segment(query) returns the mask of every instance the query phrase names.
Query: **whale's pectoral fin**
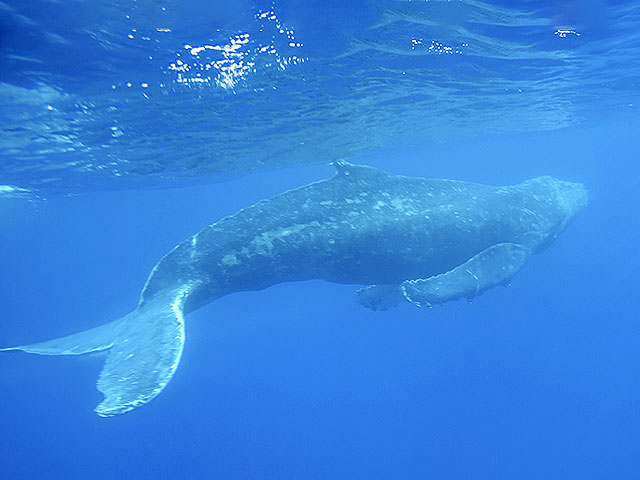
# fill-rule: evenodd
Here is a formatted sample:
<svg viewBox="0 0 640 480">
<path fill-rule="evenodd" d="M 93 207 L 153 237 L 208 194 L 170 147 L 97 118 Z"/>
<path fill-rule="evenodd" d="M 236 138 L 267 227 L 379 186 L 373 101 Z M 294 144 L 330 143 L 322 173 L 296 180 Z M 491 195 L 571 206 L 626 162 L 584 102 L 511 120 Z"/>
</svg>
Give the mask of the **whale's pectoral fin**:
<svg viewBox="0 0 640 480">
<path fill-rule="evenodd" d="M 356 292 L 358 301 L 362 306 L 376 311 L 379 310 L 387 310 L 388 308 L 395 307 L 405 299 L 400 289 L 399 285 L 373 285 L 360 289 Z"/>
<path fill-rule="evenodd" d="M 465 297 L 470 299 L 490 288 L 500 284 L 504 284 L 522 268 L 532 253 L 530 248 L 519 244 L 511 243 L 501 243 L 492 246 L 480 252 L 466 262 L 445 273 L 437 275 L 424 279 L 409 280 L 402 283 L 400 289 L 407 300 L 419 306 L 425 305 L 440 304 L 450 300 L 454 300 Z"/>
<path fill-rule="evenodd" d="M 106 417 L 113 416 L 127 412 L 147 403 L 157 396 L 165 387 L 173 376 L 180 360 L 185 338 L 185 329 L 181 303 L 183 298 L 178 296 L 168 301 L 162 298 L 146 302 L 135 311 L 130 314 L 127 322 L 113 344 L 97 383 L 98 388 L 106 397 L 95 409 L 97 414 Z"/>
</svg>

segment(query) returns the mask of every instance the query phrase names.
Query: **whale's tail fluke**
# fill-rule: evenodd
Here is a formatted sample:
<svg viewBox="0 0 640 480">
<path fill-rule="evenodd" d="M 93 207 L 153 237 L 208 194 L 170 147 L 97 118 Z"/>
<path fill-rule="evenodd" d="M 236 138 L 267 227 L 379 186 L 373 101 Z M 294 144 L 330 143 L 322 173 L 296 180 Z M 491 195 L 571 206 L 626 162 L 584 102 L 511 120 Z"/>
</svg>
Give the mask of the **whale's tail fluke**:
<svg viewBox="0 0 640 480">
<path fill-rule="evenodd" d="M 143 303 L 134 311 L 118 320 L 86 331 L 52 340 L 23 346 L 0 349 L 0 351 L 18 350 L 29 353 L 44 355 L 79 355 L 108 350 L 107 360 L 97 382 L 98 390 L 104 394 L 105 398 L 95 409 L 97 414 L 106 417 L 118 415 L 134 409 L 149 402 L 161 392 L 171 379 L 179 363 L 184 343 L 185 333 L 182 305 L 183 293 L 171 295 L 162 295 Z"/>
<path fill-rule="evenodd" d="M 123 318 L 95 328 L 78 333 L 42 342 L 21 346 L 12 347 L 0 349 L 0 351 L 22 351 L 28 353 L 43 355 L 80 355 L 107 350 L 112 347 L 115 340 L 119 332 L 122 328 L 127 317 Z"/>
</svg>

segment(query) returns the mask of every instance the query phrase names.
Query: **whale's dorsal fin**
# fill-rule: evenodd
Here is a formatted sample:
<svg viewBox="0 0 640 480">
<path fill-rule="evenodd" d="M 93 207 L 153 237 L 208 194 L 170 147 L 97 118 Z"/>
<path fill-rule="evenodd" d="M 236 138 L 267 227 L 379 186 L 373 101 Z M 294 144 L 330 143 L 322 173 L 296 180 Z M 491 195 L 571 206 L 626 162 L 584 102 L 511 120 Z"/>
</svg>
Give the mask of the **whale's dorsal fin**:
<svg viewBox="0 0 640 480">
<path fill-rule="evenodd" d="M 332 165 L 336 168 L 337 172 L 341 172 L 344 171 L 349 168 L 354 166 L 354 164 L 342 159 L 341 159 L 331 162 L 331 166 Z"/>
<path fill-rule="evenodd" d="M 351 174 L 354 170 L 360 167 L 359 165 L 356 165 L 341 159 L 331 162 L 331 164 L 336 170 L 336 176 L 347 176 Z"/>
<path fill-rule="evenodd" d="M 371 166 L 354 164 L 346 161 L 347 160 L 337 160 L 330 163 L 336 168 L 336 172 L 333 178 L 345 179 L 355 181 L 379 181 L 384 178 L 395 177 L 395 175 Z"/>
</svg>

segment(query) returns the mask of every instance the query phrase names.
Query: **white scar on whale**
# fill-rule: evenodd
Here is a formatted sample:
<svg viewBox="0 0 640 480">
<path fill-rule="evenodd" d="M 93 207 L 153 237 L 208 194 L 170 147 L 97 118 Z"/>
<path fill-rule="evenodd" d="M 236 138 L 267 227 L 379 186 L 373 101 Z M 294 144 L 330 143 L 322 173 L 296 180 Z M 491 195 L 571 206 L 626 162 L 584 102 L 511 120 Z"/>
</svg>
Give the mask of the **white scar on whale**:
<svg viewBox="0 0 640 480">
<path fill-rule="evenodd" d="M 109 352 L 96 386 L 105 396 L 94 411 L 105 418 L 125 413 L 151 401 L 165 388 L 177 369 L 185 341 L 184 315 L 218 298 L 234 292 L 260 290 L 278 283 L 320 279 L 335 283 L 365 285 L 357 293 L 359 302 L 370 309 L 385 309 L 406 301 L 418 306 L 446 303 L 451 300 L 473 297 L 494 286 L 507 283 L 534 254 L 543 251 L 587 204 L 587 192 L 583 184 L 561 181 L 548 176 L 535 178 L 517 185 L 496 187 L 459 181 L 398 176 L 370 167 L 335 161 L 336 173 L 331 177 L 264 200 L 208 226 L 176 246 L 157 263 L 145 283 L 137 309 L 120 319 L 79 333 L 44 342 L 2 349 L 45 355 L 78 355 L 101 351 Z"/>
</svg>

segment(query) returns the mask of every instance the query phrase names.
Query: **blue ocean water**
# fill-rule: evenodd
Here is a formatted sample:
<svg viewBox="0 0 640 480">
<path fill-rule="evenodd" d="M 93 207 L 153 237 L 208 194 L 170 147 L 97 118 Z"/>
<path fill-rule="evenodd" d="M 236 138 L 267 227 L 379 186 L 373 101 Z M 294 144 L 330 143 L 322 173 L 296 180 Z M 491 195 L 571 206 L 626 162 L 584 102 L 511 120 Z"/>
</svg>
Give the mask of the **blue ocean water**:
<svg viewBox="0 0 640 480">
<path fill-rule="evenodd" d="M 188 315 L 186 349 L 174 379 L 155 401 L 126 415 L 105 419 L 91 412 L 102 396 L 94 387 L 104 357 L 42 357 L 6 352 L 0 359 L 0 462 L 5 478 L 276 478 L 420 479 L 425 478 L 636 478 L 640 463 L 640 368 L 639 283 L 640 193 L 638 94 L 640 8 L 630 1 L 520 2 L 439 1 L 313 2 L 197 2 L 8 2 L 1 5 L 0 108 L 0 288 L 3 307 L 0 346 L 30 343 L 94 327 L 132 311 L 151 268 L 173 246 L 206 225 L 271 195 L 333 175 L 329 162 L 340 158 L 411 176 L 439 177 L 502 185 L 545 174 L 588 185 L 590 204 L 548 250 L 532 259 L 507 287 L 497 287 L 474 299 L 421 310 L 407 304 L 383 313 L 358 306 L 354 286 L 313 281 L 230 295 Z"/>
</svg>

